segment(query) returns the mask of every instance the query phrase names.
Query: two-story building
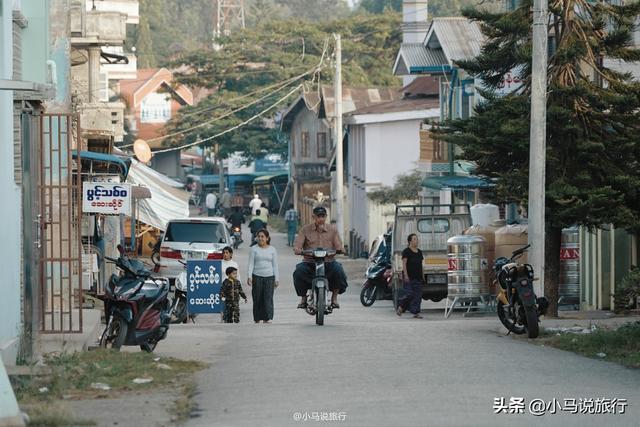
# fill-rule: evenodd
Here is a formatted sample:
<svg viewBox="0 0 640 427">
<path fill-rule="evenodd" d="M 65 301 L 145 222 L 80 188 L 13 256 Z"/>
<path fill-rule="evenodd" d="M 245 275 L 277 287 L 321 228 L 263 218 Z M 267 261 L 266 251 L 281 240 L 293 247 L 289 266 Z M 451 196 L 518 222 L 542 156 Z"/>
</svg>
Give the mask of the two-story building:
<svg viewBox="0 0 640 427">
<path fill-rule="evenodd" d="M 151 149 L 157 149 L 162 147 L 165 126 L 182 106 L 194 104 L 194 96 L 191 90 L 182 84 L 174 85 L 173 73 L 164 67 L 159 69 L 142 69 L 137 71 L 137 78 L 132 80 L 121 80 L 120 85 L 120 94 L 127 106 L 127 119 L 130 126 L 130 130 L 136 137 L 147 141 Z M 151 166 L 158 171 L 168 176 L 182 179 L 184 175 L 181 165 L 180 150 L 157 154 L 152 159 Z"/>
<path fill-rule="evenodd" d="M 299 209 L 303 221 L 307 222 L 311 220 L 311 210 L 314 204 L 323 203 L 329 208 L 331 204 L 332 185 L 331 172 L 332 164 L 335 163 L 335 137 L 333 128 L 334 112 L 334 87 L 323 85 L 319 91 L 306 92 L 293 102 L 284 113 L 281 120 L 281 129 L 289 138 L 289 154 L 291 175 L 290 184 L 292 190 L 293 204 Z M 344 113 L 376 104 L 400 99 L 401 95 L 399 88 L 367 88 L 343 87 L 343 109 Z"/>
</svg>

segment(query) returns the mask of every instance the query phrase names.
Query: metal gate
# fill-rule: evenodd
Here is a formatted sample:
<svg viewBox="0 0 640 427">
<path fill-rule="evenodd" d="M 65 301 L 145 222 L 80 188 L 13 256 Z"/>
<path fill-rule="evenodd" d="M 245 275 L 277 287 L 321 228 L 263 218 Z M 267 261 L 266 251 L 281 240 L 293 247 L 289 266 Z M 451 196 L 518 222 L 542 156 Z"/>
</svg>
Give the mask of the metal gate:
<svg viewBox="0 0 640 427">
<path fill-rule="evenodd" d="M 82 281 L 81 202 L 80 158 L 74 159 L 72 155 L 74 129 L 80 129 L 78 116 L 70 114 L 44 114 L 39 117 L 39 158 L 40 167 L 39 186 L 40 206 L 39 225 L 36 239 L 40 246 L 40 293 L 40 333 L 82 333 Z M 76 142 L 80 145 L 80 136 L 77 130 Z"/>
</svg>

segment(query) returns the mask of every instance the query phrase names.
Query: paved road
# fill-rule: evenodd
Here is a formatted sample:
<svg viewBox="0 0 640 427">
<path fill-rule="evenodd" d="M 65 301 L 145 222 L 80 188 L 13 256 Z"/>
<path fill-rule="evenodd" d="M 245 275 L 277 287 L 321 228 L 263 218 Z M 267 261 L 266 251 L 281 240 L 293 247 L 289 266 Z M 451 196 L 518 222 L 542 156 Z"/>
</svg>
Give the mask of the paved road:
<svg viewBox="0 0 640 427">
<path fill-rule="evenodd" d="M 333 424 L 356 426 L 511 426 L 515 425 L 610 426 L 640 426 L 640 371 L 626 369 L 614 364 L 585 358 L 559 350 L 532 345 L 523 340 L 505 337 L 495 318 L 463 318 L 457 314 L 445 321 L 441 310 L 423 310 L 424 320 L 396 317 L 390 301 L 377 302 L 372 308 L 363 308 L 358 301 L 359 285 L 354 281 L 341 301 L 342 308 L 327 318 L 324 327 L 316 326 L 312 317 L 295 308 L 297 301 L 292 285 L 291 273 L 297 260 L 286 246 L 283 235 L 275 235 L 274 244 L 279 249 L 282 279 L 275 297 L 275 318 L 273 324 L 253 324 L 250 303 L 242 306 L 240 325 L 220 324 L 218 316 L 199 316 L 197 324 L 172 327 L 169 338 L 157 347 L 160 354 L 205 360 L 212 363 L 211 368 L 200 373 L 197 379 L 199 393 L 196 397 L 199 408 L 198 416 L 187 423 L 189 427 L 222 426 L 275 426 Z M 533 399 L 626 398 L 630 404 L 624 415 L 576 415 L 565 413 L 536 417 L 529 414 L 494 414 L 494 398 L 523 398 L 527 403 Z M 315 412 L 331 417 L 336 413 L 345 421 L 293 420 L 297 415 L 313 417 Z M 236 255 L 242 269 L 246 268 L 247 247 L 243 246 Z"/>
</svg>

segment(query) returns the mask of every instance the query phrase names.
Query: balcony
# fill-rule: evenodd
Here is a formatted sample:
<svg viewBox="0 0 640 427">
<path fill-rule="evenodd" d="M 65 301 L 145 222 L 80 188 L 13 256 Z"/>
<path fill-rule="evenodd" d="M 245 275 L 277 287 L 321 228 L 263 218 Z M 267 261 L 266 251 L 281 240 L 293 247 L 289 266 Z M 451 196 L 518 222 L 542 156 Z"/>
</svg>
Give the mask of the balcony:
<svg viewBox="0 0 640 427">
<path fill-rule="evenodd" d="M 304 163 L 300 164 L 294 164 L 294 179 L 299 182 L 320 182 L 330 180 L 329 168 L 326 163 Z"/>
<path fill-rule="evenodd" d="M 95 45 L 122 45 L 126 38 L 126 30 L 127 14 L 113 11 L 85 10 L 85 2 L 78 0 L 74 0 L 70 8 L 71 20 L 71 44 L 77 47 Z"/>
<path fill-rule="evenodd" d="M 104 102 L 92 103 L 83 104 L 78 107 L 80 114 L 80 124 L 83 137 L 107 137 L 112 136 L 115 142 L 122 141 L 124 133 L 123 120 L 125 105 L 120 102 L 114 102 L 110 103 Z"/>
<path fill-rule="evenodd" d="M 126 24 L 139 24 L 139 0 L 96 0 L 95 2 L 89 1 L 86 2 L 86 10 L 91 11 L 95 3 L 96 11 L 107 12 L 119 12 L 127 15 Z"/>
</svg>

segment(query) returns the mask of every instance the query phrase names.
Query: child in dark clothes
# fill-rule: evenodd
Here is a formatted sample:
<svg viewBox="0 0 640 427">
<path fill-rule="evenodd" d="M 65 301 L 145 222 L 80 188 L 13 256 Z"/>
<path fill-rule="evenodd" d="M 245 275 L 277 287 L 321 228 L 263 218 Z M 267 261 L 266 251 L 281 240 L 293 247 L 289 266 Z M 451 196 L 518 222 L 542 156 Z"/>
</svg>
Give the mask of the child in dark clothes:
<svg viewBox="0 0 640 427">
<path fill-rule="evenodd" d="M 243 290 L 240 282 L 237 278 L 237 269 L 234 267 L 228 267 L 225 272 L 227 276 L 222 285 L 221 291 L 222 299 L 225 303 L 224 315 L 223 320 L 226 323 L 239 323 L 240 317 L 239 301 L 241 296 L 246 304 L 247 298 Z"/>
</svg>

